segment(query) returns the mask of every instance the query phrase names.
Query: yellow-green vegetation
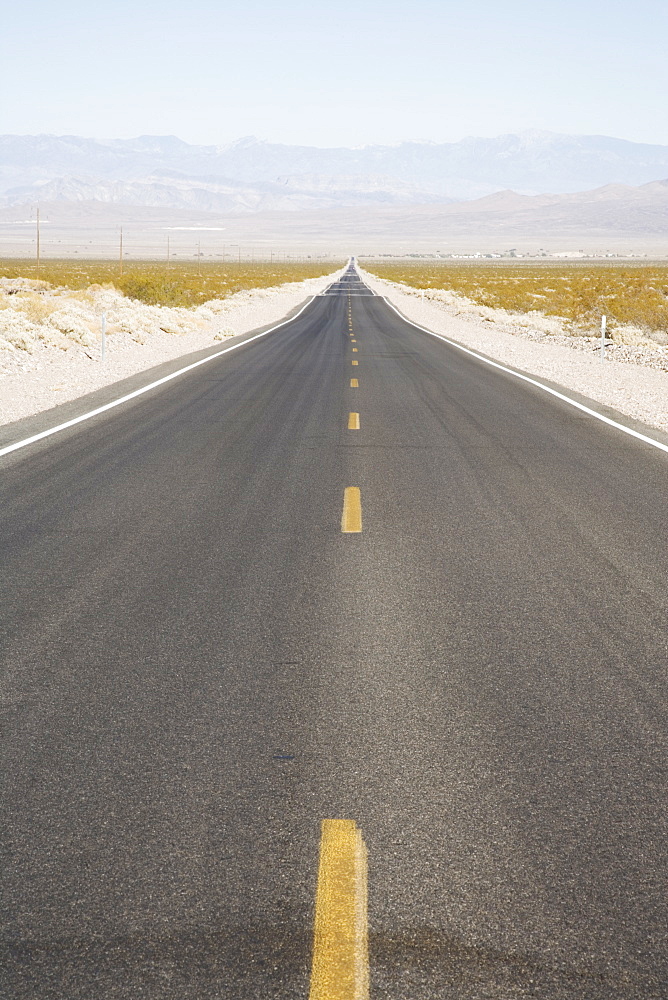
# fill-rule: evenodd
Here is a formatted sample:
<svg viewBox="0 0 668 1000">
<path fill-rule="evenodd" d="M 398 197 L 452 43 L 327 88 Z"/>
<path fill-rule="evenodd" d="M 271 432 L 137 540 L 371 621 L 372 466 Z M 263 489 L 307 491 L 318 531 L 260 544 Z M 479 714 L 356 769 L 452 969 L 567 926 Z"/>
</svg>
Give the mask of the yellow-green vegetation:
<svg viewBox="0 0 668 1000">
<path fill-rule="evenodd" d="M 150 261 L 124 262 L 121 276 L 118 261 L 84 260 L 50 260 L 41 262 L 38 272 L 35 260 L 0 260 L 0 277 L 33 279 L 45 282 L 44 287 L 84 290 L 93 285 L 111 284 L 126 296 L 154 305 L 192 307 L 213 299 L 223 299 L 239 291 L 276 286 L 288 282 L 296 282 L 328 274 L 342 266 L 343 262 L 227 263 L 227 264 L 176 262 L 171 263 Z"/>
<path fill-rule="evenodd" d="M 364 262 L 364 267 L 376 276 L 418 288 L 450 290 L 481 305 L 522 313 L 534 310 L 570 321 L 575 327 L 586 330 L 597 328 L 604 313 L 611 327 L 629 324 L 649 333 L 668 332 L 668 264 L 600 263 L 516 263 L 390 262 Z"/>
</svg>

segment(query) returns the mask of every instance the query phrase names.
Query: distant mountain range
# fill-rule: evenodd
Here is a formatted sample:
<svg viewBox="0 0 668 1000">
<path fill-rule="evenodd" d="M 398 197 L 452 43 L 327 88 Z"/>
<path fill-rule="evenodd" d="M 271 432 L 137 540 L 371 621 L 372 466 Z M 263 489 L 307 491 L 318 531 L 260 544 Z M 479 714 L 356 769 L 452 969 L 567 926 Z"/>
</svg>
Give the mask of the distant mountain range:
<svg viewBox="0 0 668 1000">
<path fill-rule="evenodd" d="M 95 202 L 133 206 L 180 209 L 227 214 L 267 211 L 284 211 L 327 210 L 343 205 L 350 207 L 390 204 L 409 204 L 433 202 L 441 199 L 391 179 L 371 176 L 331 178 L 314 175 L 281 178 L 276 182 L 251 183 L 223 178 L 180 175 L 174 171 L 161 170 L 138 180 L 87 178 L 68 176 L 27 186 L 13 188 L 0 197 L 0 205 L 8 206 L 33 202 Z"/>
<path fill-rule="evenodd" d="M 192 146 L 175 137 L 143 136 L 136 139 L 101 141 L 73 136 L 0 136 L 0 205 L 5 207 L 36 202 L 81 202 L 182 209 L 231 215 L 273 211 L 315 211 L 346 207 L 387 207 L 467 201 L 511 189 L 518 197 L 572 194 L 612 184 L 639 186 L 668 178 L 668 146 L 641 144 L 603 136 L 570 136 L 537 130 L 491 138 L 470 138 L 447 144 L 406 142 L 391 146 L 370 145 L 358 148 L 321 148 L 275 144 L 248 137 L 225 146 Z"/>
</svg>

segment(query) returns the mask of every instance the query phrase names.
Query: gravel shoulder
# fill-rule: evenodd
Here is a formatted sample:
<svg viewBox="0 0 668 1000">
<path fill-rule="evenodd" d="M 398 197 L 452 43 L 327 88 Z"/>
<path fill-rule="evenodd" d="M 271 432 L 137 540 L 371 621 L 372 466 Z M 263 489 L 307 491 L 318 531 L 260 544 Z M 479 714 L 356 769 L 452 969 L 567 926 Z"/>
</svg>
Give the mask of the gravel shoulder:
<svg viewBox="0 0 668 1000">
<path fill-rule="evenodd" d="M 360 269 L 364 280 L 372 290 L 386 297 L 408 319 L 486 356 L 597 402 L 649 427 L 668 433 L 668 347 L 608 344 L 605 361 L 601 361 L 598 339 L 564 335 L 560 330 L 558 322 L 541 314 L 523 316 L 477 306 L 448 292 L 429 291 L 423 296 L 420 290 L 378 278 Z"/>
</svg>

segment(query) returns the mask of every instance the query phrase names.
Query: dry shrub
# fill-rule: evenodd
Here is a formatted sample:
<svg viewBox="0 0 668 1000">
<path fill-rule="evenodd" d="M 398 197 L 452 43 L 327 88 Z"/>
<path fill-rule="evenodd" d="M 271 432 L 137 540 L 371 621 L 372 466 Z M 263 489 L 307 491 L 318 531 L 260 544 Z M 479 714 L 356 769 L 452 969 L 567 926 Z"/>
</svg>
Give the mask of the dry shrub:
<svg viewBox="0 0 668 1000">
<path fill-rule="evenodd" d="M 95 342 L 95 337 L 90 328 L 85 315 L 78 315 L 70 309 L 56 310 L 50 315 L 48 325 L 71 340 L 85 346 L 92 346 Z M 43 333 L 43 339 L 48 342 L 48 334 L 45 329 Z"/>
<path fill-rule="evenodd" d="M 202 263 L 176 262 L 136 261 L 124 262 L 124 274 L 120 276 L 118 262 L 94 260 L 50 260 L 41 262 L 39 286 L 97 291 L 97 287 L 114 287 L 127 296 L 150 305 L 193 308 L 211 300 L 227 298 L 240 291 L 270 287 L 324 276 L 343 266 L 343 262 L 311 262 L 249 263 Z M 23 279 L 31 289 L 36 285 L 36 266 L 34 261 L 24 260 L 0 260 L 0 279 Z"/>
<path fill-rule="evenodd" d="M 15 295 L 9 300 L 11 305 L 15 310 L 23 312 L 32 323 L 38 324 L 43 322 L 58 308 L 58 304 L 57 300 L 47 298 L 36 293 L 27 292 Z"/>
</svg>

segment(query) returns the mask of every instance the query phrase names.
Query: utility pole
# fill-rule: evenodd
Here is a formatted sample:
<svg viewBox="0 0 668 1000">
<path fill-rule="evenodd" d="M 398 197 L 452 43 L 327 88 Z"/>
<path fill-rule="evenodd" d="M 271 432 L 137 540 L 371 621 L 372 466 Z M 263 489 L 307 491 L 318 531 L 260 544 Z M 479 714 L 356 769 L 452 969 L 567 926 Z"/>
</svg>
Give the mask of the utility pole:
<svg viewBox="0 0 668 1000">
<path fill-rule="evenodd" d="M 198 271 L 198 276 L 202 275 L 201 274 L 201 262 L 200 245 L 200 241 L 198 241 L 197 248 Z"/>
<path fill-rule="evenodd" d="M 39 206 L 37 206 L 36 213 L 36 275 L 39 280 L 40 268 L 40 211 Z"/>
<path fill-rule="evenodd" d="M 122 276 L 123 274 L 123 230 L 121 225 L 120 230 L 120 234 L 119 257 L 119 275 Z"/>
</svg>

